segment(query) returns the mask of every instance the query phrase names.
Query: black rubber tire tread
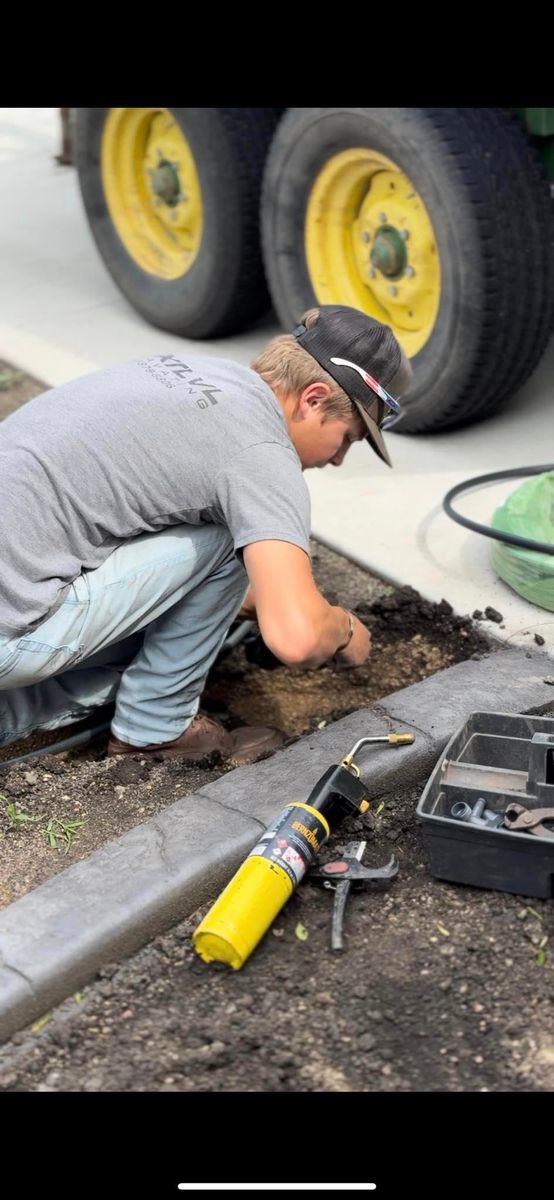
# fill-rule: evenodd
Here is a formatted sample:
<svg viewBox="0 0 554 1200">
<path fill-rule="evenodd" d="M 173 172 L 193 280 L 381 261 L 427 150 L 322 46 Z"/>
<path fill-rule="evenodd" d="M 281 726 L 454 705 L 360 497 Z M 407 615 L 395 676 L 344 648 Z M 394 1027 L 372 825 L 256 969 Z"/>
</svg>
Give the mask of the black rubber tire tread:
<svg viewBox="0 0 554 1200">
<path fill-rule="evenodd" d="M 513 200 L 516 204 L 516 184 L 521 196 L 521 209 L 517 208 L 517 234 L 523 253 L 522 277 L 527 285 L 524 306 L 524 334 L 516 351 L 516 358 L 513 369 L 513 388 L 519 388 L 534 370 L 543 354 L 551 334 L 554 320 L 554 262 L 553 203 L 543 164 L 521 123 L 515 114 L 503 114 L 511 124 L 510 132 L 516 159 L 512 175 L 514 181 Z M 525 214 L 532 232 L 529 242 L 521 232 L 521 210 Z"/>
<path fill-rule="evenodd" d="M 279 125 L 267 160 L 262 195 L 262 244 L 269 287 L 278 316 L 286 328 L 297 321 L 303 310 L 317 303 L 307 270 L 304 251 L 304 222 L 307 198 L 315 177 L 331 154 L 362 143 L 389 155 L 408 174 L 426 204 L 436 234 L 443 275 L 441 302 L 436 325 L 425 347 L 413 358 L 414 382 L 404 402 L 404 413 L 395 428 L 402 432 L 430 432 L 478 420 L 496 412 L 533 372 L 549 340 L 554 320 L 554 238 L 553 205 L 542 164 L 532 142 L 516 115 L 502 109 L 289 109 Z"/>
<path fill-rule="evenodd" d="M 82 196 L 91 230 L 106 267 L 127 299 L 152 324 L 177 335 L 194 338 L 220 337 L 237 333 L 258 319 L 270 306 L 260 248 L 259 213 L 261 183 L 266 155 L 280 111 L 269 108 L 170 109 L 189 142 L 200 179 L 204 214 L 204 234 L 199 252 L 191 270 L 176 280 L 165 280 L 142 270 L 125 248 L 111 220 L 102 185 L 100 165 L 101 136 L 109 109 L 77 109 L 75 123 L 77 168 Z"/>
<path fill-rule="evenodd" d="M 548 315 L 554 313 L 554 255 L 544 236 L 552 220 L 550 195 L 542 166 L 519 119 L 515 115 L 496 109 L 478 109 L 482 133 L 489 129 L 490 145 L 494 146 L 494 173 L 491 178 L 497 215 L 495 252 L 497 256 L 496 270 L 501 273 L 497 308 L 493 315 L 495 325 L 503 324 L 503 330 L 498 329 L 497 359 L 491 358 L 491 366 L 499 364 L 491 382 L 485 380 L 481 407 L 476 396 L 472 409 L 473 418 L 494 412 L 504 400 L 521 386 L 535 368 L 547 345 L 551 331 Z M 476 390 L 482 385 L 483 377 L 478 375 Z M 472 110 L 467 110 L 468 122 L 471 127 Z M 520 337 L 514 337 L 514 330 L 520 329 Z"/>
</svg>

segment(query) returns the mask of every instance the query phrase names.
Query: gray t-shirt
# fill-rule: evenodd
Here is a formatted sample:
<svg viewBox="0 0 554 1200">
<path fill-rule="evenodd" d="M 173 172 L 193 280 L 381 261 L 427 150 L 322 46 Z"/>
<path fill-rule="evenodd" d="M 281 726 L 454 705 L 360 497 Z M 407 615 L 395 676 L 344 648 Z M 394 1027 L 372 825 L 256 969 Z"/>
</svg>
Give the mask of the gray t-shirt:
<svg viewBox="0 0 554 1200">
<path fill-rule="evenodd" d="M 289 541 L 309 553 L 310 501 L 299 458 L 288 435 L 283 411 L 271 390 L 256 373 L 227 359 L 175 353 L 136 360 L 88 375 L 37 396 L 0 424 L 0 518 L 1 522 L 0 633 L 9 637 L 31 630 L 59 606 L 70 584 L 82 571 L 97 568 L 120 543 L 137 535 L 182 523 L 215 523 L 229 527 L 237 553 L 249 543 L 269 539 Z"/>
</svg>

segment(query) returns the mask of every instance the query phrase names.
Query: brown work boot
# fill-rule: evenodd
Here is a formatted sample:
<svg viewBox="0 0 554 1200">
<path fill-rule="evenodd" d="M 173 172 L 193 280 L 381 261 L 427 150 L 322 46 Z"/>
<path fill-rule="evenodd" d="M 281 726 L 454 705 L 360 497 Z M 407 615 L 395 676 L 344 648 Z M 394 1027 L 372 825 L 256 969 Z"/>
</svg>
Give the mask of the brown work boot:
<svg viewBox="0 0 554 1200">
<path fill-rule="evenodd" d="M 277 731 L 266 727 L 241 727 L 229 732 L 217 721 L 203 714 L 198 714 L 188 728 L 177 738 L 169 742 L 142 747 L 123 742 L 113 734 L 109 738 L 107 756 L 138 754 L 154 754 L 158 757 L 177 759 L 188 762 L 198 762 L 214 752 L 219 752 L 224 760 L 230 760 L 241 766 L 253 762 L 263 754 L 278 748 L 283 742 L 283 735 Z"/>
<path fill-rule="evenodd" d="M 256 726 L 242 726 L 230 731 L 229 735 L 232 741 L 232 749 L 228 757 L 235 765 L 244 765 L 255 762 L 262 756 L 281 747 L 285 736 L 279 731 L 270 727 Z"/>
</svg>

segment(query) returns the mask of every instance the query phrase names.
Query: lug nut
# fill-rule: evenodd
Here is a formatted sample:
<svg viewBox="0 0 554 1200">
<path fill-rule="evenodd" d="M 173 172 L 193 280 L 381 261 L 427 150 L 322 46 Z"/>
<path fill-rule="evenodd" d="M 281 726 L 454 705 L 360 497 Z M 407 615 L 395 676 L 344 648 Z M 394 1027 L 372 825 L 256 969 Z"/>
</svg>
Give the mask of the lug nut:
<svg viewBox="0 0 554 1200">
<path fill-rule="evenodd" d="M 398 289 L 396 287 L 392 286 L 388 288 L 388 291 L 391 296 L 396 296 L 397 294 Z"/>
</svg>

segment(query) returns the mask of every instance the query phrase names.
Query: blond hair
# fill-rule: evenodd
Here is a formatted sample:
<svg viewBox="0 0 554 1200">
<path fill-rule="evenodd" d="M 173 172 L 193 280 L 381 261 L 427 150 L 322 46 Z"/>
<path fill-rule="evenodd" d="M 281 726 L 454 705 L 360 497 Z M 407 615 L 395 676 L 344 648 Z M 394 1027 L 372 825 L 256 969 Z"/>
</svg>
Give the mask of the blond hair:
<svg viewBox="0 0 554 1200">
<path fill-rule="evenodd" d="M 331 393 L 322 404 L 324 419 L 338 418 L 349 419 L 355 411 L 355 407 L 343 390 L 336 382 L 299 343 L 291 333 L 274 337 L 251 363 L 251 368 L 260 375 L 271 389 L 279 388 L 286 394 L 299 394 L 307 387 L 314 382 L 327 384 L 331 389 Z M 315 308 L 307 311 L 300 320 L 309 329 L 319 318 L 319 309 Z"/>
<path fill-rule="evenodd" d="M 313 382 L 328 384 L 331 390 L 330 395 L 321 403 L 325 420 L 338 418 L 347 420 L 357 411 L 354 404 L 332 376 L 303 348 L 291 333 L 274 337 L 251 363 L 251 368 L 273 389 L 277 388 L 287 394 L 299 394 Z M 402 395 L 407 389 L 412 377 L 412 369 L 403 349 L 396 343 L 400 356 L 400 361 L 389 386 L 394 397 Z M 310 329 L 320 317 L 319 308 L 312 308 L 304 313 L 300 323 Z"/>
</svg>

